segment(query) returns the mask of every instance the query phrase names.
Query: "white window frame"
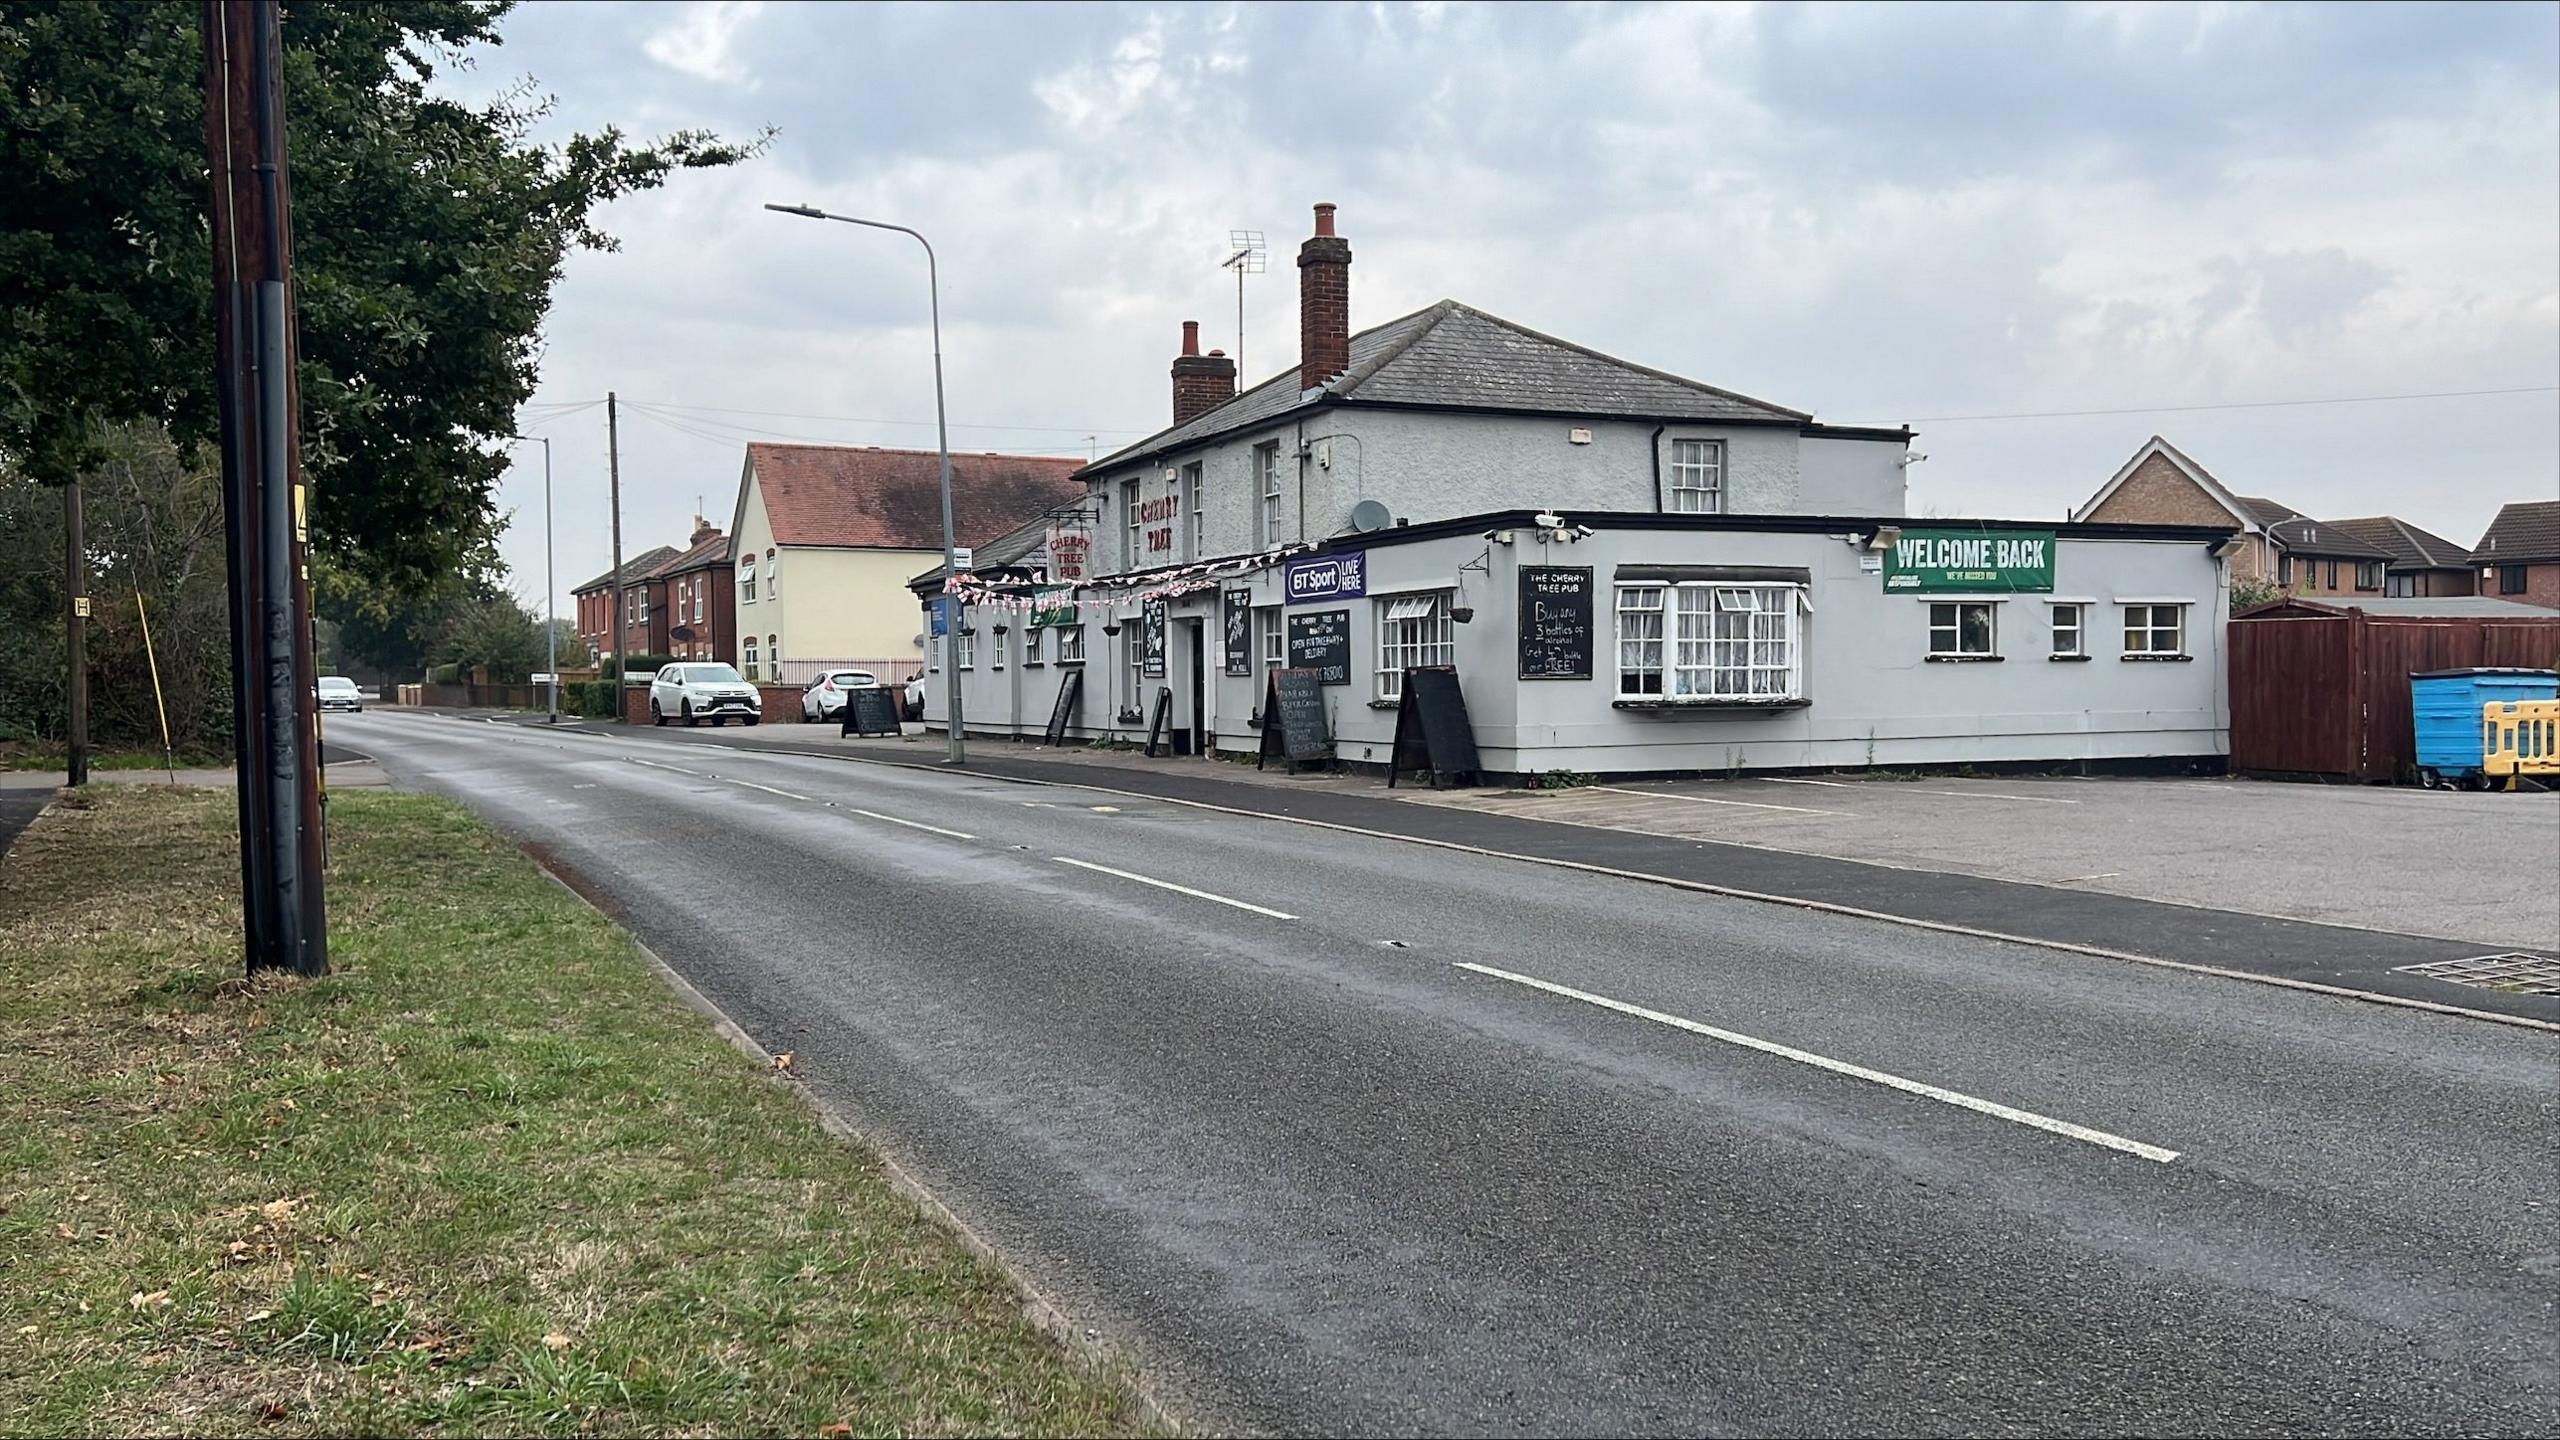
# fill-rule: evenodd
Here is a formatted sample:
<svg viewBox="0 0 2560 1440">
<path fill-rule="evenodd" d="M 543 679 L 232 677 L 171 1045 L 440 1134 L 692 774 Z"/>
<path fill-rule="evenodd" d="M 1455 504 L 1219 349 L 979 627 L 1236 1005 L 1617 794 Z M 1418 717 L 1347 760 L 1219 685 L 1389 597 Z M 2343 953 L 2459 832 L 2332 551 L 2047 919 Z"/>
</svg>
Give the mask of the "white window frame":
<svg viewBox="0 0 2560 1440">
<path fill-rule="evenodd" d="M 766 638 L 766 656 L 767 678 L 777 683 L 781 682 L 782 660 L 778 634 L 769 633 Z"/>
<path fill-rule="evenodd" d="M 972 670 L 975 665 L 976 651 L 974 627 L 962 624 L 958 634 L 958 668 L 963 671 Z"/>
<path fill-rule="evenodd" d="M 2126 657 L 2186 656 L 2187 615 L 2190 601 L 2120 601 L 2123 625 L 2124 653 Z M 2170 618 L 2167 626 L 2160 625 L 2159 618 L 2164 611 Z M 2165 646 L 2157 643 L 2164 634 L 2172 643 Z"/>
<path fill-rule="evenodd" d="M 1670 440 L 1671 455 L 1666 468 L 1665 507 L 1672 513 L 1722 514 L 1725 510 L 1725 443 L 1719 440 L 1690 437 Z"/>
<path fill-rule="evenodd" d="M 756 559 L 751 553 L 744 560 L 739 570 L 740 604 L 752 604 L 756 602 Z"/>
<path fill-rule="evenodd" d="M 1257 444 L 1252 451 L 1256 479 L 1258 548 L 1269 549 L 1281 543 L 1282 493 L 1279 460 L 1280 442 L 1275 439 Z"/>
<path fill-rule="evenodd" d="M 1450 612 L 1450 591 L 1437 591 L 1377 597 L 1373 601 L 1376 640 L 1375 695 L 1380 700 L 1400 699 L 1403 671 L 1411 667 L 1454 664 L 1454 627 Z"/>
<path fill-rule="evenodd" d="M 1196 560 L 1204 557 L 1205 517 L 1203 505 L 1205 487 L 1203 462 L 1193 461 L 1183 466 L 1180 472 L 1180 484 L 1187 521 L 1187 543 L 1189 548 L 1185 559 Z"/>
<path fill-rule="evenodd" d="M 693 622 L 698 623 L 703 621 L 707 595 L 707 585 L 708 573 L 696 577 L 690 582 L 692 618 Z"/>
<path fill-rule="evenodd" d="M 759 661 L 757 641 L 753 635 L 745 636 L 743 644 L 742 672 L 751 679 L 756 674 Z"/>
<path fill-rule="evenodd" d="M 1254 609 L 1257 638 L 1256 650 L 1267 689 L 1269 672 L 1287 668 L 1285 610 L 1278 606 L 1265 606 Z M 1259 704 L 1263 696 L 1256 694 L 1255 703 Z"/>
<path fill-rule="evenodd" d="M 766 568 L 765 592 L 768 599 L 779 599 L 779 558 L 777 550 L 768 548 L 765 559 Z"/>
<path fill-rule="evenodd" d="M 1120 489 L 1121 504 L 1124 511 L 1124 536 L 1123 571 L 1133 571 L 1139 568 L 1143 542 L 1143 526 L 1141 521 L 1142 479 L 1132 478 L 1122 482 Z"/>
<path fill-rule="evenodd" d="M 1928 654 L 1933 659 L 1986 659 L 1999 657 L 1999 602 L 1979 599 L 1927 600 Z M 1966 648 L 1964 614 L 1967 609 L 1980 609 L 1985 615 L 1985 632 L 1983 649 Z M 1938 642 L 1943 633 L 1955 642 L 1948 648 L 1941 648 Z M 1950 612 L 1944 624 L 1940 619 L 1940 611 Z"/>
<path fill-rule="evenodd" d="M 1130 617 L 1120 620 L 1125 681 L 1127 688 L 1124 708 L 1144 716 L 1145 705 L 1144 642 L 1142 617 Z"/>
<path fill-rule="evenodd" d="M 2086 629 L 2087 607 L 2083 601 L 2056 601 L 2049 605 L 2049 632 L 2052 656 L 2059 658 L 2086 658 L 2088 654 Z M 2066 632 L 2069 637 L 2068 648 L 2064 642 Z"/>
<path fill-rule="evenodd" d="M 1025 630 L 1023 664 L 1028 667 L 1045 665 L 1044 655 L 1046 627 L 1032 626 Z"/>
<path fill-rule="evenodd" d="M 1062 665 L 1072 664 L 1081 665 L 1085 663 L 1085 626 L 1079 623 L 1072 625 L 1057 627 L 1059 635 L 1057 662 Z"/>
<path fill-rule="evenodd" d="M 1613 610 L 1617 638 L 1616 699 L 1637 702 L 1790 702 L 1802 699 L 1804 588 L 1796 585 L 1665 580 L 1624 582 L 1615 587 Z"/>
</svg>

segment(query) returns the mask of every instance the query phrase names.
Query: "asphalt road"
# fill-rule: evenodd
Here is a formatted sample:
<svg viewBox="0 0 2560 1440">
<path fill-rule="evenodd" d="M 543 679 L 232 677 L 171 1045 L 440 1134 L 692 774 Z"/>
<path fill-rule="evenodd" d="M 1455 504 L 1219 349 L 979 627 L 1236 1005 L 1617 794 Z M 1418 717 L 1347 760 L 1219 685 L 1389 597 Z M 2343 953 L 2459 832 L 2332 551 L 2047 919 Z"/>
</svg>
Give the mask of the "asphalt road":
<svg viewBox="0 0 2560 1440">
<path fill-rule="evenodd" d="M 583 878 L 659 953 L 880 1142 L 1087 1323 L 1126 1342 L 1162 1386 L 1216 1427 L 1292 1433 L 2549 1433 L 2560 1429 L 2560 1043 L 2548 1034 L 1058 787 L 420 716 L 363 715 L 336 726 L 404 781 L 456 795 Z"/>
</svg>

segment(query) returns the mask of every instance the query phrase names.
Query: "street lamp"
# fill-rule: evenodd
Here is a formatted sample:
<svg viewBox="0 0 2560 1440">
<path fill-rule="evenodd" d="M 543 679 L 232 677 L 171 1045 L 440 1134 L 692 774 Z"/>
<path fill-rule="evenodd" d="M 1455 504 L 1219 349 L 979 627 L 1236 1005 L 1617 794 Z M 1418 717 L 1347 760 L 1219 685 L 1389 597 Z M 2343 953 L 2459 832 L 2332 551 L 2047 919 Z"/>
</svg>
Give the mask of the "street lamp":
<svg viewBox="0 0 2560 1440">
<path fill-rule="evenodd" d="M 928 266 L 940 472 L 945 588 L 940 600 L 945 626 L 943 640 L 948 742 L 946 762 L 955 765 L 965 762 L 964 728 L 959 661 L 959 619 L 953 587 L 956 576 L 956 539 L 954 534 L 951 468 L 943 390 L 938 308 L 938 270 L 933 249 L 922 233 L 908 227 L 831 213 L 813 207 L 768 204 L 763 208 L 779 213 L 897 232 L 913 237 L 925 250 Z"/>
<path fill-rule="evenodd" d="M 553 537 L 551 441 L 549 437 L 519 435 L 511 438 L 542 444 L 544 452 L 545 537 L 546 561 L 545 582 L 548 712 L 547 723 L 556 725 L 559 721 L 556 610 L 556 584 L 553 571 Z"/>
</svg>

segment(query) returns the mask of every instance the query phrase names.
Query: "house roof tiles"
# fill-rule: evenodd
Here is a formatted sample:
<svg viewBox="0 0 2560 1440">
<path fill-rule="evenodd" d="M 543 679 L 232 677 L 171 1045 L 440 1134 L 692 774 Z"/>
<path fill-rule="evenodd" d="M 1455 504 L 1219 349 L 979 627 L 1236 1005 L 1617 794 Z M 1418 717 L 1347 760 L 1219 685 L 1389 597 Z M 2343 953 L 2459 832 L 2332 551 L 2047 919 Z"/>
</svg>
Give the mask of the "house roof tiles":
<svg viewBox="0 0 2560 1440">
<path fill-rule="evenodd" d="M 2468 568 L 2468 551 L 2394 516 L 2379 516 L 2330 521 L 2327 525 L 2388 553 L 2394 565 L 2411 568 Z"/>
<path fill-rule="evenodd" d="M 747 445 L 747 466 L 753 471 L 776 545 L 940 551 L 943 541 L 938 451 L 756 442 Z M 959 544 L 977 544 L 1008 531 L 1027 517 L 1083 497 L 1083 486 L 1073 478 L 1083 463 L 1075 458 L 985 453 L 951 455 L 954 530 Z"/>
<path fill-rule="evenodd" d="M 2560 501 L 2513 502 L 2503 506 L 2469 557 L 2474 563 L 2483 564 L 2560 560 Z"/>
<path fill-rule="evenodd" d="M 1301 391 L 1294 366 L 1187 422 L 1169 427 L 1086 468 L 1090 473 L 1262 423 L 1328 398 L 1377 404 L 1734 423 L 1806 425 L 1812 416 L 1607 355 L 1536 331 L 1452 300 L 1446 300 L 1352 336 L 1348 368 L 1317 392 Z"/>
<path fill-rule="evenodd" d="M 674 547 L 661 545 L 625 561 L 620 568 L 621 583 L 627 587 L 653 574 L 663 565 L 680 554 Z M 573 595 L 582 595 L 607 588 L 615 582 L 615 572 L 609 570 L 573 588 Z"/>
</svg>

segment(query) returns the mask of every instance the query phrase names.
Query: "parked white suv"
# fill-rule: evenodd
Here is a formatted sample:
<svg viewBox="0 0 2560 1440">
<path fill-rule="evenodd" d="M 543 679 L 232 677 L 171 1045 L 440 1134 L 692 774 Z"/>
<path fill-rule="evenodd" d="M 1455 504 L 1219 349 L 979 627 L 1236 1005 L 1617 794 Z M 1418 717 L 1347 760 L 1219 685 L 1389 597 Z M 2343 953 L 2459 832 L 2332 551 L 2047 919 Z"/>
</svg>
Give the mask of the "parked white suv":
<svg viewBox="0 0 2560 1440">
<path fill-rule="evenodd" d="M 678 663 L 662 667 L 650 684 L 650 709 L 653 722 L 662 726 L 675 718 L 692 727 L 707 718 L 716 726 L 724 726 L 733 717 L 752 727 L 761 720 L 760 692 L 727 663 Z"/>
</svg>

